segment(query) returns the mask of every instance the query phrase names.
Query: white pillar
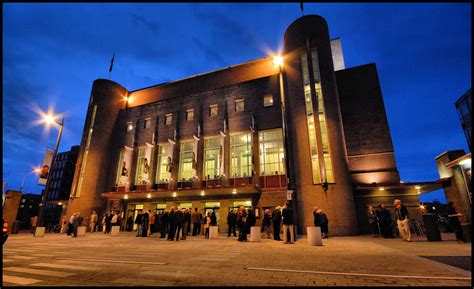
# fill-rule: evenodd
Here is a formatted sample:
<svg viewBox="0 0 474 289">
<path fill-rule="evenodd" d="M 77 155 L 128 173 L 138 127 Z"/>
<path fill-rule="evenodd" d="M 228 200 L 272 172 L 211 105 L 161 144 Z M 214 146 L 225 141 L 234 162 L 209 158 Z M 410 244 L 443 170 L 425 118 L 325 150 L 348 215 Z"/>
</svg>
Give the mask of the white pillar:
<svg viewBox="0 0 474 289">
<path fill-rule="evenodd" d="M 307 227 L 307 230 L 308 242 L 310 246 L 322 246 L 323 244 L 321 234 L 321 228 L 312 226 L 313 227 Z"/>
<path fill-rule="evenodd" d="M 250 242 L 261 242 L 261 236 L 260 227 L 258 226 L 253 226 L 251 227 L 250 238 Z"/>
<path fill-rule="evenodd" d="M 36 227 L 34 235 L 34 237 L 44 237 L 45 233 L 45 227 Z"/>
<path fill-rule="evenodd" d="M 118 236 L 120 232 L 120 226 L 112 226 L 111 229 L 110 235 L 114 236 Z"/>
<path fill-rule="evenodd" d="M 210 226 L 209 229 L 209 238 L 212 239 L 217 239 L 218 237 L 218 226 Z"/>
</svg>

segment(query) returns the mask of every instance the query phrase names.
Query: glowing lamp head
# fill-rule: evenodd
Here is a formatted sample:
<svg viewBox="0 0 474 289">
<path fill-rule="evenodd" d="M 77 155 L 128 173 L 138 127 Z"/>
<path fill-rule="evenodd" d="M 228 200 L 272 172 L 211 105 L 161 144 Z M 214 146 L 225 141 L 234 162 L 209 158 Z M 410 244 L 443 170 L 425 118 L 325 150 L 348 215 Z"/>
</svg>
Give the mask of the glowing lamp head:
<svg viewBox="0 0 474 289">
<path fill-rule="evenodd" d="M 62 206 L 62 202 L 59 202 L 58 205 L 61 206 Z"/>
<path fill-rule="evenodd" d="M 273 60 L 273 64 L 279 66 L 281 66 L 283 63 L 283 57 L 280 55 L 276 55 L 278 56 L 274 56 Z"/>
<path fill-rule="evenodd" d="M 148 200 L 149 199 L 151 199 L 151 194 L 149 192 L 147 195 Z"/>
<path fill-rule="evenodd" d="M 236 189 L 233 189 L 232 194 L 237 194 L 237 193 Z"/>
<path fill-rule="evenodd" d="M 34 168 L 33 172 L 36 173 L 40 173 L 41 172 L 41 168 Z"/>
<path fill-rule="evenodd" d="M 44 117 L 44 121 L 49 124 L 53 124 L 55 121 L 54 116 L 50 115 L 45 115 Z"/>
<path fill-rule="evenodd" d="M 385 188 L 383 187 L 381 187 L 377 190 L 381 191 L 385 191 Z"/>
<path fill-rule="evenodd" d="M 177 193 L 175 192 L 173 192 L 172 196 L 175 197 L 177 197 Z"/>
<path fill-rule="evenodd" d="M 201 191 L 200 194 L 201 196 L 205 196 L 205 192 L 203 191 Z"/>
<path fill-rule="evenodd" d="M 123 198 L 126 199 L 128 199 L 128 195 L 126 193 Z"/>
</svg>

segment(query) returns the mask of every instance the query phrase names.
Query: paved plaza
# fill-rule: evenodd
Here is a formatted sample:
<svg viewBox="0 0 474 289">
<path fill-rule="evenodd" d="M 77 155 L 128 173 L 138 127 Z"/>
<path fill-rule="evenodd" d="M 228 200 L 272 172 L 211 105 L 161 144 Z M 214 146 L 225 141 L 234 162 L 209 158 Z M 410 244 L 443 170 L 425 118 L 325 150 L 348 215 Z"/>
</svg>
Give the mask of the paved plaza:
<svg viewBox="0 0 474 289">
<path fill-rule="evenodd" d="M 419 256 L 454 256 L 461 258 L 471 257 L 471 244 L 457 244 L 452 235 L 443 235 L 444 242 L 429 242 L 422 238 L 416 238 L 410 244 L 397 239 L 380 239 L 369 236 L 335 237 L 324 240 L 324 246 L 309 246 L 306 237 L 299 238 L 294 245 L 286 245 L 281 242 L 264 239 L 259 243 L 237 242 L 235 238 L 222 235 L 216 240 L 190 236 L 186 241 L 169 241 L 157 238 L 136 238 L 133 233 L 124 232 L 117 236 L 111 236 L 100 233 L 87 234 L 74 239 L 65 235 L 49 234 L 41 238 L 35 238 L 28 234 L 12 235 L 3 247 L 3 286 L 78 286 L 95 285 L 132 286 L 189 285 L 212 286 L 225 285 L 310 286 L 379 285 L 446 286 L 471 286 L 471 272 Z"/>
</svg>

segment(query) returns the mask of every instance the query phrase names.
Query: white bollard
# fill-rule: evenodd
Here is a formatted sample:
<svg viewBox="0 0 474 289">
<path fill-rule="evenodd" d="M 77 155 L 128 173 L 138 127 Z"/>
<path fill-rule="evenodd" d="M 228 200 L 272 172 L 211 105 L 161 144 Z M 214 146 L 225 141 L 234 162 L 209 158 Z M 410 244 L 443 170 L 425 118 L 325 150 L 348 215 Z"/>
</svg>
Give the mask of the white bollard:
<svg viewBox="0 0 474 289">
<path fill-rule="evenodd" d="M 45 227 L 36 227 L 34 235 L 34 237 L 44 237 L 45 233 Z"/>
<path fill-rule="evenodd" d="M 117 236 L 119 235 L 120 231 L 120 226 L 112 226 L 111 229 L 110 235 Z"/>
<path fill-rule="evenodd" d="M 209 238 L 212 239 L 217 239 L 218 237 L 218 226 L 210 226 L 209 229 Z"/>
<path fill-rule="evenodd" d="M 86 231 L 86 226 L 79 226 L 77 230 L 77 236 L 84 236 Z"/>
<path fill-rule="evenodd" d="M 261 234 L 260 230 L 261 230 L 259 226 L 253 226 L 251 227 L 250 236 L 250 242 L 261 242 Z"/>
<path fill-rule="evenodd" d="M 319 227 L 307 227 L 307 232 L 308 242 L 310 246 L 322 246 L 323 244 L 322 238 L 321 235 L 321 228 Z"/>
</svg>

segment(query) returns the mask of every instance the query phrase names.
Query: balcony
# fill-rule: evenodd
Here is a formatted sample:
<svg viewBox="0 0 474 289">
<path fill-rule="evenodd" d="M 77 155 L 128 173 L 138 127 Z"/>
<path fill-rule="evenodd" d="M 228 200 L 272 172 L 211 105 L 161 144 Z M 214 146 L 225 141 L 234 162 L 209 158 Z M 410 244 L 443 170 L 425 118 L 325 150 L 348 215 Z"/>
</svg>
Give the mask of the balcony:
<svg viewBox="0 0 474 289">
<path fill-rule="evenodd" d="M 281 174 L 283 175 L 276 175 L 260 176 L 259 179 L 259 186 L 262 188 L 283 188 L 287 186 L 287 181 L 286 174 Z"/>
<path fill-rule="evenodd" d="M 250 177 L 237 177 L 235 178 L 231 178 L 229 179 L 229 183 L 231 186 L 238 187 L 246 186 L 250 184 L 252 184 L 252 178 Z"/>
</svg>

